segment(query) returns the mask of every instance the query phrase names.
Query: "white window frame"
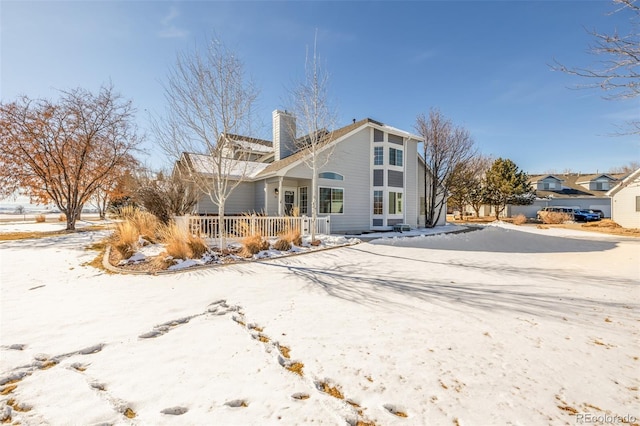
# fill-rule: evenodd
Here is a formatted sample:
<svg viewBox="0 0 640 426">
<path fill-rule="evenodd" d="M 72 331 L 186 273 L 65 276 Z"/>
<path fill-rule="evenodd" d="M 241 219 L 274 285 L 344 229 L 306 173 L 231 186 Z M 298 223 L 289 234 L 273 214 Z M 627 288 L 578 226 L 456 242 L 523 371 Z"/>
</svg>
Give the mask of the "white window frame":
<svg viewBox="0 0 640 426">
<path fill-rule="evenodd" d="M 317 208 L 318 210 L 318 214 L 340 215 L 344 214 L 345 208 L 345 191 L 343 187 L 339 187 L 319 186 L 318 189 L 318 204 Z M 329 204 L 331 207 L 333 203 L 333 199 L 332 195 L 334 190 L 340 190 L 342 193 L 342 212 L 321 212 L 321 206 L 322 208 L 320 193 L 321 195 L 321 189 L 331 189 L 331 198 Z"/>
</svg>

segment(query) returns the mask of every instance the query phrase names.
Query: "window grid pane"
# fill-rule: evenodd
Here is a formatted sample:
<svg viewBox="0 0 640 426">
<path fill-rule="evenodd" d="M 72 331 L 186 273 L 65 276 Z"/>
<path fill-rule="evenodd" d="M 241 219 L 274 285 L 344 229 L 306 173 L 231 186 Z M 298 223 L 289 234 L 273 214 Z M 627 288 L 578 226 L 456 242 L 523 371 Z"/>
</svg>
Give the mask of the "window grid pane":
<svg viewBox="0 0 640 426">
<path fill-rule="evenodd" d="M 379 215 L 383 214 L 383 191 L 374 191 L 373 210 L 373 214 L 375 215 Z"/>
<path fill-rule="evenodd" d="M 384 153 L 383 147 L 374 147 L 374 165 L 383 165 L 383 151 Z"/>
</svg>

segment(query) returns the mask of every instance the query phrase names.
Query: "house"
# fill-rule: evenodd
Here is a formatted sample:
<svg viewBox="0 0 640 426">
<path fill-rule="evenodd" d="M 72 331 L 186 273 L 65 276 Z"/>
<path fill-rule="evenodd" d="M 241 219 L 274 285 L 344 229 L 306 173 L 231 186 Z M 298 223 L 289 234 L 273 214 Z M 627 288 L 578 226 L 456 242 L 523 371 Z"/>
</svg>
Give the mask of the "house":
<svg viewBox="0 0 640 426">
<path fill-rule="evenodd" d="M 356 232 L 392 229 L 396 224 L 407 224 L 413 227 L 424 226 L 424 194 L 425 163 L 418 154 L 418 143 L 422 142 L 421 137 L 368 118 L 332 131 L 320 130 L 319 172 L 317 178 L 317 216 L 330 216 L 331 232 Z M 244 178 L 225 202 L 225 216 L 254 212 L 274 216 L 292 215 L 295 209 L 302 215 L 311 215 L 311 169 L 306 163 L 310 156 L 309 149 L 297 149 L 305 135 L 294 138 L 296 123 L 295 117 L 285 111 L 275 110 L 273 114 L 273 142 L 237 135 L 226 135 L 235 143 L 229 154 L 230 159 L 240 150 L 249 155 L 235 161 L 228 170 L 229 179 L 239 179 L 244 173 Z M 210 157 L 202 154 L 184 153 L 177 165 L 198 173 L 210 173 L 211 167 L 207 167 Z M 208 215 L 217 214 L 218 206 L 204 193 L 196 208 L 197 214 Z M 447 216 L 443 213 L 438 224 L 443 225 Z"/>
<path fill-rule="evenodd" d="M 604 213 L 604 217 L 611 217 L 611 198 L 607 195 L 607 191 L 619 183 L 627 175 L 618 173 L 612 174 L 597 174 L 566 173 L 562 174 L 547 174 L 531 175 L 529 180 L 536 193 L 536 199 L 533 204 L 524 206 L 508 205 L 504 212 L 504 217 L 511 217 L 522 214 L 530 218 L 535 218 L 538 211 L 547 206 L 573 207 L 583 209 L 595 209 L 600 210 Z"/>
<path fill-rule="evenodd" d="M 611 197 L 611 218 L 620 225 L 626 228 L 640 228 L 640 168 L 632 173 L 607 192 L 607 196 Z"/>
</svg>

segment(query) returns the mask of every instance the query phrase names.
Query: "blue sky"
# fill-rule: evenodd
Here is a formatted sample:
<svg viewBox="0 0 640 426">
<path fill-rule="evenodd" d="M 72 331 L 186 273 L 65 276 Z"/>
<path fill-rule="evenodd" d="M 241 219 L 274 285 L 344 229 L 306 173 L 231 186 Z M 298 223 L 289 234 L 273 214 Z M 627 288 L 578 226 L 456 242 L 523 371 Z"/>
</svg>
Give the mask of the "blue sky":
<svg viewBox="0 0 640 426">
<path fill-rule="evenodd" d="M 555 171 L 600 172 L 640 159 L 639 136 L 612 136 L 625 121 L 640 116 L 639 100 L 606 101 L 601 91 L 572 89 L 585 81 L 550 69 L 554 58 L 570 66 L 589 66 L 599 59 L 587 53 L 592 40 L 586 29 L 610 32 L 616 27 L 623 33 L 629 29 L 628 14 L 608 14 L 614 9 L 610 1 L 355 1 L 343 2 L 299 1 L 295 2 L 141 1 L 2 1 L 0 8 L 1 61 L 0 92 L 3 103 L 20 96 L 57 98 L 57 89 L 80 87 L 96 90 L 109 80 L 124 97 L 132 99 L 138 110 L 138 124 L 146 132 L 148 112 L 160 113 L 164 107 L 162 84 L 178 52 L 196 49 L 214 34 L 237 51 L 261 91 L 258 110 L 263 129 L 258 136 L 271 139 L 271 110 L 285 107 L 286 89 L 303 74 L 306 49 L 312 45 L 317 28 L 319 53 L 330 75 L 331 99 L 338 112 L 340 125 L 366 116 L 412 132 L 416 116 L 434 107 L 457 124 L 469 129 L 481 153 L 511 159 L 528 173 Z M 154 148 L 153 134 L 147 132 L 148 164 L 157 168 L 163 164 L 161 150 Z"/>
</svg>

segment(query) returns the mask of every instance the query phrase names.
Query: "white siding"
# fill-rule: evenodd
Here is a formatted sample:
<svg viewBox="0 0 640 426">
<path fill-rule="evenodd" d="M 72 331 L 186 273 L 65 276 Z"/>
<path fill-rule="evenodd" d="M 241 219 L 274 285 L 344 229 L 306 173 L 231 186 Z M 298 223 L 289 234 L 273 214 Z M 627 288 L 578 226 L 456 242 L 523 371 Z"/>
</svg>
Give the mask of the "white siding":
<svg viewBox="0 0 640 426">
<path fill-rule="evenodd" d="M 626 228 L 640 228 L 640 213 L 637 209 L 636 201 L 636 197 L 640 197 L 640 177 L 638 177 L 612 196 L 612 219 L 620 225 Z"/>
</svg>

